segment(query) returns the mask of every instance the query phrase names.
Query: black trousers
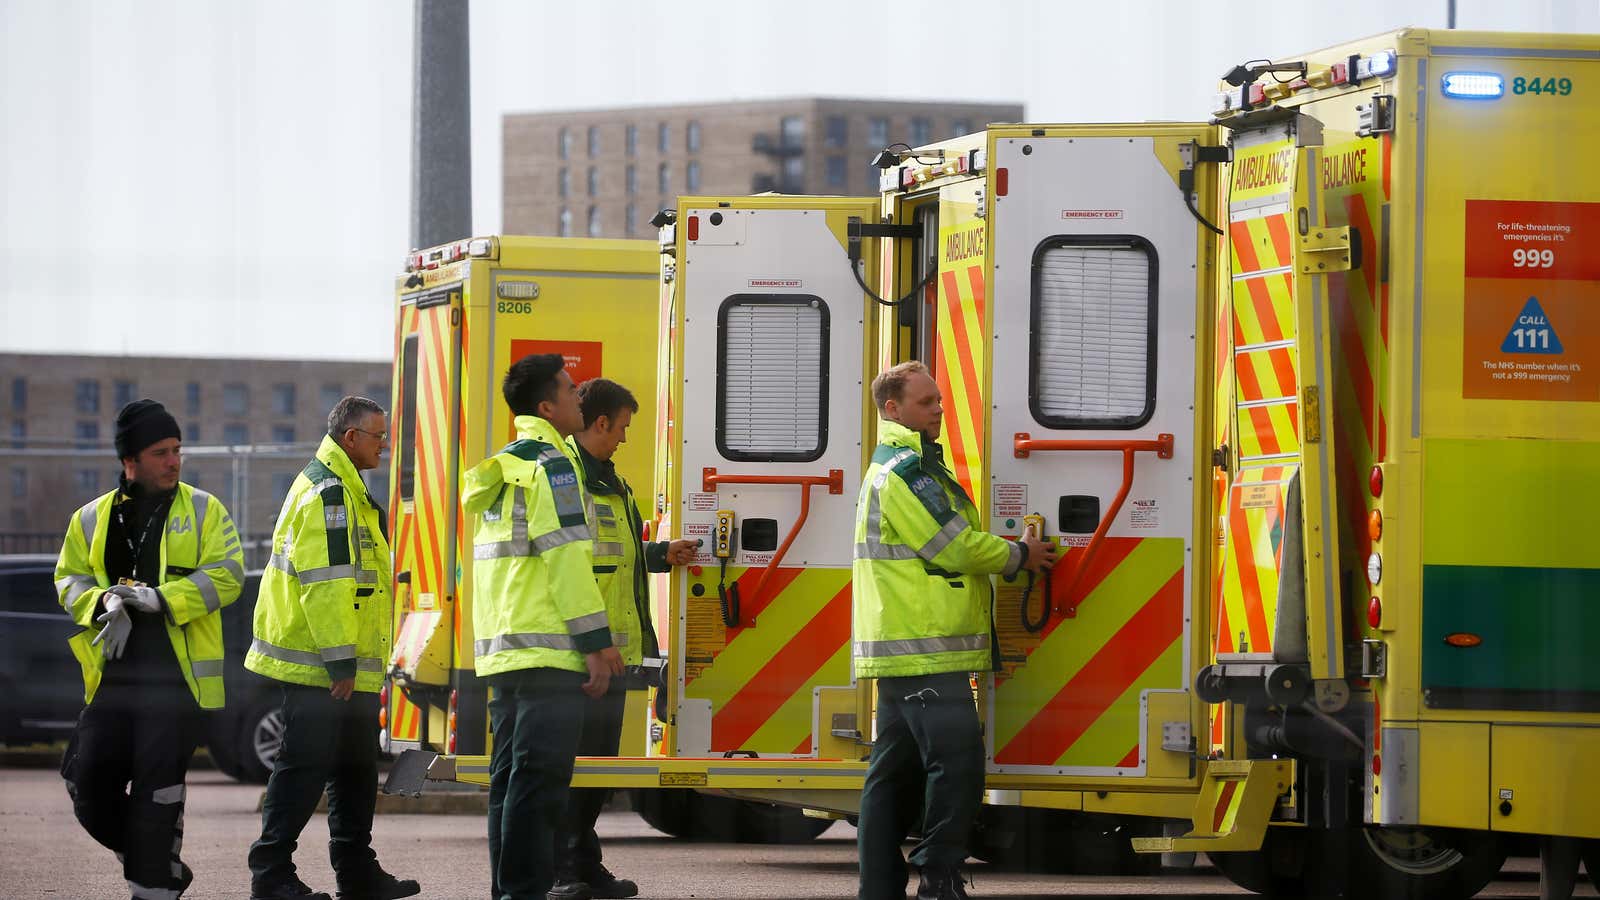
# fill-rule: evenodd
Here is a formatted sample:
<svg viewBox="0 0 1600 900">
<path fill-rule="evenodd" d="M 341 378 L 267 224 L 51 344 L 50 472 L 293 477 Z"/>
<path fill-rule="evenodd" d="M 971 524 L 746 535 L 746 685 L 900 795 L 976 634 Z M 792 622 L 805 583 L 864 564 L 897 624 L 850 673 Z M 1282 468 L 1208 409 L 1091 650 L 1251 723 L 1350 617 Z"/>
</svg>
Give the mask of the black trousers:
<svg viewBox="0 0 1600 900">
<path fill-rule="evenodd" d="M 179 887 L 186 772 L 206 721 L 187 685 L 179 681 L 148 684 L 104 683 L 81 714 L 61 769 L 78 821 L 91 837 L 121 857 L 124 877 L 135 896 L 161 897 Z"/>
<path fill-rule="evenodd" d="M 584 674 L 542 667 L 487 676 L 492 690 L 490 710 L 494 739 L 491 761 L 488 830 L 492 892 L 496 900 L 544 900 L 555 879 L 556 849 L 562 833 L 575 757 L 578 751 L 588 698 L 581 692 Z"/>
<path fill-rule="evenodd" d="M 266 891 L 297 876 L 293 856 L 300 833 L 310 819 L 326 787 L 328 798 L 329 856 L 341 891 L 358 892 L 370 884 L 378 868 L 370 846 L 378 778 L 378 695 L 356 691 L 346 702 L 334 699 L 327 688 L 288 684 L 282 685 L 285 725 L 281 747 L 263 799 L 261 836 L 250 848 L 248 858 L 253 890 Z"/>
<path fill-rule="evenodd" d="M 582 881 L 602 864 L 603 853 L 595 828 L 599 815 L 611 793 L 609 788 L 570 789 L 563 833 L 558 841 L 557 868 L 563 874 L 572 874 Z M 627 693 L 619 679 L 613 682 L 614 689 L 598 699 L 585 698 L 585 709 L 578 749 L 578 756 L 616 756 L 620 746 Z"/>
<path fill-rule="evenodd" d="M 909 871 L 899 848 L 920 819 L 922 837 L 911 853 L 911 862 L 923 869 L 956 868 L 966 860 L 972 824 L 982 801 L 985 765 L 984 748 L 968 673 L 943 674 L 878 679 L 877 733 L 861 798 L 858 838 L 860 900 L 904 900 Z"/>
</svg>

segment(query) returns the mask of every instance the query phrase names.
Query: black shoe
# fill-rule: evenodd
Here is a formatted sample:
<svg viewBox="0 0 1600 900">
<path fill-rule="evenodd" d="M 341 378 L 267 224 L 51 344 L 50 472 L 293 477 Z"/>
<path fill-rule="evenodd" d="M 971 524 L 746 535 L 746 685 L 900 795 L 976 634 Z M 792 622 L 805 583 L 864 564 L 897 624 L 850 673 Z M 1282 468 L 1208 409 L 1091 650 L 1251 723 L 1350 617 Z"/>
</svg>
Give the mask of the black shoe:
<svg viewBox="0 0 1600 900">
<path fill-rule="evenodd" d="M 961 874 L 957 868 L 929 868 L 921 869 L 917 900 L 969 900 Z"/>
<path fill-rule="evenodd" d="M 596 895 L 591 892 L 590 885 L 586 882 L 578 880 L 569 874 L 558 874 L 556 880 L 546 896 L 547 900 L 589 900 Z"/>
<path fill-rule="evenodd" d="M 584 874 L 594 900 L 623 900 L 637 896 L 638 888 L 634 881 L 626 879 L 618 879 L 603 865 L 598 864 Z"/>
<path fill-rule="evenodd" d="M 194 879 L 194 873 L 187 865 L 180 862 L 179 865 L 181 873 L 175 880 L 174 888 L 176 892 L 176 896 L 180 897 L 188 888 L 192 883 Z"/>
<path fill-rule="evenodd" d="M 340 887 L 336 894 L 337 900 L 395 900 L 420 894 L 420 886 L 417 881 L 409 879 L 399 879 L 380 868 L 375 868 L 375 874 L 371 882 L 357 887 Z"/>
<path fill-rule="evenodd" d="M 265 888 L 252 888 L 251 900 L 333 900 L 327 893 L 315 891 L 295 876 L 291 876 L 290 880 Z"/>
</svg>

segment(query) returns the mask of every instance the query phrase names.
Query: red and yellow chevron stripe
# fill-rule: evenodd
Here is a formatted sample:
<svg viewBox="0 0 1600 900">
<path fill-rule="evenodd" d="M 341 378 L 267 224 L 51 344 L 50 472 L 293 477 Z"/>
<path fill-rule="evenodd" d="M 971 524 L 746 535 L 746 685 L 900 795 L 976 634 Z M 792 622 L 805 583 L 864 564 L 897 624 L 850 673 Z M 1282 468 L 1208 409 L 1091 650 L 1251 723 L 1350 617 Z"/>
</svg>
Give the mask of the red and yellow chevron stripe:
<svg viewBox="0 0 1600 900">
<path fill-rule="evenodd" d="M 1285 496 L 1296 466 L 1283 465 L 1243 469 L 1230 488 L 1221 600 L 1215 643 L 1216 653 L 1271 652 L 1278 596 Z"/>
<path fill-rule="evenodd" d="M 743 599 L 740 627 L 724 627 L 716 597 L 716 570 L 708 566 L 703 575 L 690 577 L 707 588 L 702 596 L 689 598 L 685 657 L 702 663 L 685 668 L 684 697 L 709 701 L 712 712 L 710 747 L 711 752 L 752 751 L 765 755 L 813 754 L 813 689 L 819 686 L 841 686 L 851 684 L 851 572 L 847 569 L 783 567 L 776 570 L 765 589 L 767 597 L 754 595 L 763 568 L 729 568 L 730 581 L 736 579 Z"/>
<path fill-rule="evenodd" d="M 981 260 L 948 268 L 941 266 L 938 288 L 934 374 L 945 403 L 943 440 L 949 448 L 952 471 L 973 500 L 982 506 L 984 502 L 984 456 L 986 424 L 981 388 L 986 356 L 986 283 Z"/>
<path fill-rule="evenodd" d="M 1242 465 L 1249 465 L 1252 460 L 1298 455 L 1298 365 L 1294 348 L 1294 277 L 1290 267 L 1292 249 L 1287 212 L 1271 212 L 1237 219 L 1230 224 L 1229 244 L 1234 264 L 1232 303 L 1233 366 L 1237 392 L 1239 449 Z"/>
<path fill-rule="evenodd" d="M 1074 619 L 1054 615 L 1040 634 L 1028 635 L 1018 627 L 1021 582 L 1001 583 L 996 610 L 1004 669 L 995 678 L 993 734 L 994 762 L 1001 766 L 1064 766 L 1111 770 L 1137 768 L 1141 750 L 1140 701 L 1145 690 L 1183 688 L 1184 542 L 1181 538 L 1109 538 L 1084 577 L 1085 600 Z M 1062 564 L 1069 571 L 1081 549 L 1073 549 Z"/>
</svg>

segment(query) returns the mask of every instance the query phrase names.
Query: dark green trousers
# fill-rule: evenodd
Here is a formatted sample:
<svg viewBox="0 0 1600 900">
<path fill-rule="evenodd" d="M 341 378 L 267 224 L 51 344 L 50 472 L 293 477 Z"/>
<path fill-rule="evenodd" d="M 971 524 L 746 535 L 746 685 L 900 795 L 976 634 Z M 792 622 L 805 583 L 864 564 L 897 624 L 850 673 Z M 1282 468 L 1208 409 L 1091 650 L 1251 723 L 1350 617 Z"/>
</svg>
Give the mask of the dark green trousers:
<svg viewBox="0 0 1600 900">
<path fill-rule="evenodd" d="M 858 837 L 860 900 L 904 900 L 909 873 L 900 846 L 920 820 L 921 839 L 910 854 L 910 862 L 921 869 L 956 868 L 966 860 L 971 829 L 982 800 L 985 764 L 983 743 L 968 672 L 878 679 L 877 733 L 861 798 Z"/>
<path fill-rule="evenodd" d="M 487 676 L 492 688 L 490 711 L 494 740 L 491 758 L 488 834 L 493 896 L 498 900 L 544 900 L 556 875 L 557 843 L 562 837 L 572 775 L 584 722 L 587 697 L 580 691 L 586 676 L 576 672 L 545 668 L 535 668 Z"/>
</svg>

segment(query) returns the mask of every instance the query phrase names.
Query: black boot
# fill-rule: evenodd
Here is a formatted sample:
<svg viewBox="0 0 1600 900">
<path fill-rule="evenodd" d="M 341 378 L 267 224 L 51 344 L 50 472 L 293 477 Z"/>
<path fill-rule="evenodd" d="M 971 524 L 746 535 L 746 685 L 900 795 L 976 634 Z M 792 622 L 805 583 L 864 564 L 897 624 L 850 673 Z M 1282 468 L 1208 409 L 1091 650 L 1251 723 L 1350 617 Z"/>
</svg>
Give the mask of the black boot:
<svg viewBox="0 0 1600 900">
<path fill-rule="evenodd" d="M 916 900 L 969 900 L 963 879 L 958 869 L 954 867 L 943 868 L 927 867 L 920 870 L 920 880 Z"/>
<path fill-rule="evenodd" d="M 591 896 L 595 900 L 623 900 L 637 896 L 638 888 L 634 881 L 626 879 L 618 879 L 602 864 L 596 863 L 593 868 L 585 872 L 584 877 L 590 888 Z"/>
<path fill-rule="evenodd" d="M 588 882 L 579 879 L 575 871 L 566 867 L 560 867 L 557 872 L 553 885 L 546 895 L 547 900 L 590 900 L 594 895 Z"/>
<path fill-rule="evenodd" d="M 417 881 L 409 879 L 400 879 L 385 871 L 374 863 L 372 874 L 360 884 L 348 885 L 341 880 L 336 895 L 339 900 L 395 900 L 420 894 L 420 886 Z"/>
<path fill-rule="evenodd" d="M 297 875 L 291 875 L 289 880 L 265 887 L 252 887 L 251 900 L 333 900 L 327 893 L 315 891 L 299 879 Z"/>
</svg>

